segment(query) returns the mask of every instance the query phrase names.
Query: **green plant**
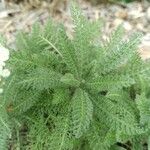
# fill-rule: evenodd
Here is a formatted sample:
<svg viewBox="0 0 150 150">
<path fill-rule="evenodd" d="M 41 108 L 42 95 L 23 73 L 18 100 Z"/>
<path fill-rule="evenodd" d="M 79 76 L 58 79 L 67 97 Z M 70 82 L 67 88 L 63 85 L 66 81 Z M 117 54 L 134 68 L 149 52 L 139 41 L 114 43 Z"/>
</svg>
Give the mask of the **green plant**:
<svg viewBox="0 0 150 150">
<path fill-rule="evenodd" d="M 74 4 L 72 10 L 72 16 L 75 27 L 74 36 L 72 40 L 68 38 L 63 25 L 56 25 L 50 20 L 43 29 L 37 24 L 35 24 L 30 34 L 20 33 L 17 38 L 16 46 L 18 51 L 12 50 L 7 66 L 11 72 L 10 77 L 5 81 L 4 92 L 1 96 L 0 101 L 1 106 L 0 113 L 0 150 L 8 149 L 8 145 L 15 149 L 48 150 L 119 150 L 124 149 L 141 150 L 142 146 L 149 140 L 150 107 L 149 90 L 148 86 L 150 71 L 149 63 L 142 61 L 137 51 L 137 47 L 141 34 L 133 34 L 127 41 L 122 39 L 124 34 L 122 26 L 118 27 L 112 34 L 109 40 L 102 44 L 98 42 L 100 22 L 89 22 L 81 13 Z"/>
</svg>

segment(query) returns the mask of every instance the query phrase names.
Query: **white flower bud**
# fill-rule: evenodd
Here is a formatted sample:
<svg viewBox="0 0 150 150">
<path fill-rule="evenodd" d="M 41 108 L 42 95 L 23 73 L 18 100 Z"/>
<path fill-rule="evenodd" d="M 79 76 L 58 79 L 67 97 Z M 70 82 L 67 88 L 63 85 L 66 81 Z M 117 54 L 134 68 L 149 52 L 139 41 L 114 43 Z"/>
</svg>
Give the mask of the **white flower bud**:
<svg viewBox="0 0 150 150">
<path fill-rule="evenodd" d="M 0 66 L 0 77 L 2 74 L 3 70 L 3 66 Z"/>
<path fill-rule="evenodd" d="M 0 94 L 4 93 L 3 92 L 3 89 L 1 87 L 0 89 Z"/>
<path fill-rule="evenodd" d="M 1 61 L 0 62 L 0 66 L 4 67 L 5 66 L 5 62 Z"/>
<path fill-rule="evenodd" d="M 9 50 L 4 47 L 1 45 L 0 46 L 0 62 L 3 62 L 8 60 L 9 58 Z"/>
<path fill-rule="evenodd" d="M 1 75 L 3 76 L 1 77 L 5 77 L 4 78 L 9 76 L 10 75 L 10 71 L 7 69 L 5 69 L 3 70 Z"/>
</svg>

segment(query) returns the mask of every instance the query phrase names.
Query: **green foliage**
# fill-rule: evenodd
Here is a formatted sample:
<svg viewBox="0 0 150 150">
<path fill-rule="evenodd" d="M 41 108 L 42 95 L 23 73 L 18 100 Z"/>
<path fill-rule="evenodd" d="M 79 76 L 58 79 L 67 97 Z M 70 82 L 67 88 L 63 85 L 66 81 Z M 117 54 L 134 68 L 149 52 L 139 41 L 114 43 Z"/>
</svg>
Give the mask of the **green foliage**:
<svg viewBox="0 0 150 150">
<path fill-rule="evenodd" d="M 97 38 L 99 38 L 99 28 L 101 25 L 100 21 L 90 23 L 87 19 L 83 17 L 81 12 L 74 4 L 72 10 L 72 14 L 75 30 L 73 39 L 68 39 L 63 25 L 54 24 L 51 20 L 42 28 L 39 24 L 34 24 L 31 34 L 19 33 L 17 40 L 17 51 L 12 50 L 10 59 L 6 65 L 11 71 L 10 77 L 5 80 L 4 88 L 4 92 L 1 97 L 0 108 L 0 149 L 5 150 L 9 146 L 16 145 L 16 149 L 47 150 L 120 150 L 128 149 L 140 150 L 146 142 L 150 145 L 150 134 L 150 93 L 148 84 L 150 80 L 150 67 L 149 62 L 143 62 L 139 56 L 137 48 L 141 34 L 134 34 L 127 40 L 123 39 L 124 32 L 121 26 L 116 29 L 105 43 L 97 43 Z M 12 142 L 8 142 L 11 138 Z"/>
<path fill-rule="evenodd" d="M 0 149 L 7 150 L 8 147 L 7 143 L 8 144 L 7 140 L 10 135 L 10 131 L 9 126 L 7 113 L 5 109 L 4 110 L 3 106 L 0 106 Z"/>
<path fill-rule="evenodd" d="M 72 101 L 72 120 L 73 128 L 72 126 L 73 134 L 76 138 L 79 138 L 86 132 L 90 125 L 90 123 L 92 119 L 93 110 L 93 106 L 91 101 L 87 93 L 81 89 L 76 89 L 76 90 L 73 96 Z"/>
</svg>

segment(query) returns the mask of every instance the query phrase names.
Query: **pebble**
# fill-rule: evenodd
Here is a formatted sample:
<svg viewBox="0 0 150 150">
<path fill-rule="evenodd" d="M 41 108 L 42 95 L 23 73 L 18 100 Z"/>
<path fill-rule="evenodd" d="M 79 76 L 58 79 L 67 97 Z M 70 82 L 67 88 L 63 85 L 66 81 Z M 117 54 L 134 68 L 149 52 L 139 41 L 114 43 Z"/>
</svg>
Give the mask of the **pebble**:
<svg viewBox="0 0 150 150">
<path fill-rule="evenodd" d="M 147 11 L 146 15 L 149 22 L 150 22 L 150 6 L 147 10 Z"/>
<path fill-rule="evenodd" d="M 127 31 L 128 31 L 132 30 L 132 26 L 129 22 L 125 21 L 123 24 L 124 29 Z"/>
<path fill-rule="evenodd" d="M 142 58 L 144 60 L 150 59 L 150 33 L 146 34 L 142 39 L 141 44 L 139 48 L 139 51 Z"/>
<path fill-rule="evenodd" d="M 146 46 L 149 46 L 149 51 L 150 49 L 150 33 L 149 33 L 145 35 L 142 40 L 142 44 Z"/>
<path fill-rule="evenodd" d="M 113 23 L 115 27 L 118 26 L 124 22 L 122 19 L 117 18 L 113 21 L 115 22 Z"/>
<path fill-rule="evenodd" d="M 137 29 L 141 31 L 144 31 L 144 28 L 143 23 L 138 23 L 136 26 Z"/>
<path fill-rule="evenodd" d="M 142 59 L 145 60 L 150 59 L 150 47 L 149 46 L 145 46 L 143 45 L 139 48 L 139 52 Z"/>
<path fill-rule="evenodd" d="M 123 19 L 127 19 L 128 15 L 127 11 L 125 10 L 119 10 L 121 11 L 117 11 L 115 14 L 116 17 Z"/>
</svg>

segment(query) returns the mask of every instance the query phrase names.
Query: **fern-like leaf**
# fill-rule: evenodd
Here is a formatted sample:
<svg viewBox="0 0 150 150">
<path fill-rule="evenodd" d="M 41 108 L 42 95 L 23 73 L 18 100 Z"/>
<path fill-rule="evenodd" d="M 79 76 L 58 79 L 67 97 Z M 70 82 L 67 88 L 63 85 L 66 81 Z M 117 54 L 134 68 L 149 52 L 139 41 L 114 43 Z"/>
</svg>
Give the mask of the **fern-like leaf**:
<svg viewBox="0 0 150 150">
<path fill-rule="evenodd" d="M 72 144 L 73 141 L 70 139 L 69 126 L 69 119 L 67 118 L 62 118 L 57 120 L 60 122 L 56 123 L 56 131 L 53 133 L 52 133 L 50 141 L 50 145 L 49 150 L 64 150 L 69 149 L 69 150 L 73 149 L 73 144 L 72 146 L 73 142 Z"/>
<path fill-rule="evenodd" d="M 97 101 L 94 101 L 95 105 L 99 110 L 98 114 L 100 120 L 101 117 L 106 119 L 105 120 L 115 131 L 116 129 L 116 134 L 117 138 L 120 138 L 120 135 L 123 134 L 132 136 L 135 135 L 144 133 L 144 128 L 140 127 L 139 123 L 138 125 L 138 121 L 136 117 L 136 116 L 132 115 L 135 114 L 131 112 L 127 109 L 129 108 L 124 108 L 124 106 L 121 106 L 119 102 L 115 102 L 115 101 L 116 100 L 104 98 L 102 95 L 102 97 L 97 99 Z"/>
<path fill-rule="evenodd" d="M 12 97 L 12 102 L 8 105 L 8 109 L 10 106 L 10 113 L 14 113 L 16 116 L 16 114 L 19 115 L 27 111 L 28 110 L 37 103 L 39 99 L 40 93 L 36 93 L 35 91 L 26 92 L 28 91 L 19 91 L 19 93 L 15 93 L 17 94 Z"/>
<path fill-rule="evenodd" d="M 9 125 L 8 117 L 6 113 L 6 111 L 3 106 L 0 106 L 0 149 L 3 150 L 7 150 L 8 148 L 8 139 L 10 136 L 10 130 L 11 132 Z"/>
<path fill-rule="evenodd" d="M 141 119 L 140 117 L 141 124 L 146 125 L 148 125 L 149 127 L 150 121 L 150 100 L 146 98 L 146 95 L 145 97 L 144 93 L 140 95 L 137 95 L 136 100 L 137 106 L 140 112 L 140 115 Z"/>
<path fill-rule="evenodd" d="M 81 89 L 77 89 L 74 94 L 72 100 L 72 114 L 73 128 L 72 126 L 73 130 L 73 133 L 75 136 L 77 138 L 81 137 L 88 129 L 90 125 L 90 123 L 92 119 L 93 110 L 93 106 L 91 100 L 89 98 L 88 94 L 84 91 Z"/>
<path fill-rule="evenodd" d="M 99 124 L 98 125 L 96 121 L 92 126 L 89 132 L 87 138 L 88 136 L 88 141 L 90 146 L 92 150 L 109 150 L 109 149 L 111 146 L 112 145 L 116 142 L 116 138 L 115 137 L 114 131 L 108 128 L 107 127 L 106 125 L 101 123 Z"/>
<path fill-rule="evenodd" d="M 113 88 L 115 89 L 119 88 L 118 89 L 125 87 L 128 87 L 134 84 L 135 82 L 133 78 L 132 78 L 128 75 L 108 75 L 104 76 L 100 76 L 92 79 L 86 82 L 86 87 L 89 89 L 96 91 L 103 91 L 112 90 Z"/>
<path fill-rule="evenodd" d="M 60 26 L 59 29 L 59 40 L 56 44 L 43 37 L 40 38 L 47 43 L 61 56 L 71 72 L 77 77 L 79 78 L 80 74 L 78 64 L 77 58 L 74 47 L 73 46 L 71 43 L 71 42 L 67 36 L 65 30 L 63 26 Z"/>
<path fill-rule="evenodd" d="M 47 68 L 38 68 L 34 70 L 28 74 L 19 82 L 16 84 L 21 87 L 25 87 L 27 89 L 31 88 L 33 89 L 42 91 L 42 90 L 46 89 L 46 90 L 57 87 L 61 87 L 62 85 L 60 81 L 61 75 L 62 74 L 56 73 L 56 72 L 52 70 L 48 70 Z"/>
<path fill-rule="evenodd" d="M 68 73 L 63 76 L 62 77 L 60 80 L 61 82 L 68 86 L 77 87 L 79 87 L 80 83 L 77 79 L 74 78 L 73 74 L 70 74 Z"/>
<path fill-rule="evenodd" d="M 99 61 L 99 65 L 96 67 L 100 68 L 100 73 L 105 74 L 106 74 L 112 71 L 113 70 L 120 68 L 126 64 L 129 60 L 137 54 L 137 45 L 140 41 L 141 34 L 134 34 L 128 39 L 130 40 L 124 41 L 119 41 L 121 42 L 115 45 L 114 49 L 111 50 L 113 51 L 108 51 L 108 52 L 106 51 L 103 56 Z M 132 49 L 132 51 L 129 50 Z M 106 49 L 105 47 L 104 49 Z"/>
<path fill-rule="evenodd" d="M 53 96 L 52 104 L 57 105 L 61 103 L 65 103 L 64 102 L 69 100 L 69 91 L 65 89 L 61 88 L 63 89 L 56 89 Z"/>
<path fill-rule="evenodd" d="M 83 16 L 81 11 L 77 5 L 73 3 L 72 6 L 71 12 L 72 14 L 73 22 L 75 27 L 74 29 L 75 33 L 74 34 L 73 45 L 75 49 L 77 57 L 80 66 L 80 70 L 83 74 L 83 67 L 88 61 L 88 59 L 91 54 L 92 43 L 94 43 L 94 41 L 100 34 L 99 28 L 101 27 L 101 22 L 99 21 L 92 22 L 88 21 L 88 19 Z"/>
</svg>

